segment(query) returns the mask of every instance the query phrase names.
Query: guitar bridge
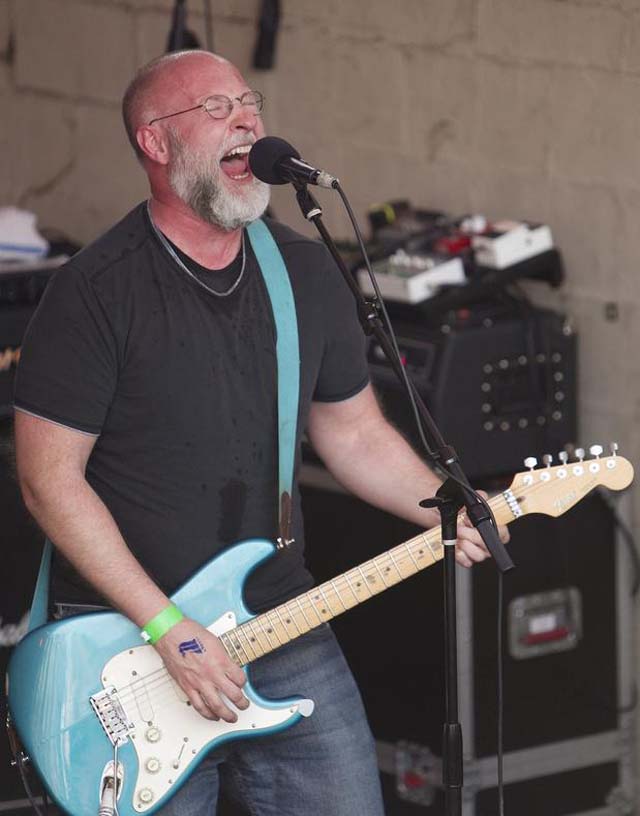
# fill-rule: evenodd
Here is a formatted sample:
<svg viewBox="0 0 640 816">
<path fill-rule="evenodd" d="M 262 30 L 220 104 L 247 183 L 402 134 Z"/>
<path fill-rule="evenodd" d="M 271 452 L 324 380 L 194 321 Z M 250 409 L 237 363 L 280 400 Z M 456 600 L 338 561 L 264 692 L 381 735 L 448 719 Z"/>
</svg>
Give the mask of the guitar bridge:
<svg viewBox="0 0 640 816">
<path fill-rule="evenodd" d="M 134 731 L 134 725 L 128 719 L 121 704 L 118 699 L 115 687 L 108 687 L 89 698 L 92 707 L 102 727 L 113 746 L 122 746 L 128 742 L 129 734 Z"/>
</svg>

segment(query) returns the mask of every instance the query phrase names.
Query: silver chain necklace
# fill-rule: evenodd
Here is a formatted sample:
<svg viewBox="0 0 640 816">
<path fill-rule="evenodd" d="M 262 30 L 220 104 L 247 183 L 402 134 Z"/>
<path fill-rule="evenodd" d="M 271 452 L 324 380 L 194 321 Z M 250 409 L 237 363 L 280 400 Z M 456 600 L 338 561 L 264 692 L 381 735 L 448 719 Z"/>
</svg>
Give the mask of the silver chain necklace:
<svg viewBox="0 0 640 816">
<path fill-rule="evenodd" d="M 238 277 L 228 289 L 221 292 L 211 288 L 197 277 L 184 263 L 177 254 L 164 235 L 156 226 L 153 219 L 150 208 L 150 202 L 147 200 L 147 211 L 151 225 L 156 235 L 161 243 L 180 268 L 184 270 L 197 284 L 211 294 L 217 297 L 226 297 L 232 294 L 238 287 L 243 277 L 245 271 L 246 261 L 245 232 L 243 228 L 241 241 L 242 245 L 242 262 L 240 271 Z"/>
</svg>

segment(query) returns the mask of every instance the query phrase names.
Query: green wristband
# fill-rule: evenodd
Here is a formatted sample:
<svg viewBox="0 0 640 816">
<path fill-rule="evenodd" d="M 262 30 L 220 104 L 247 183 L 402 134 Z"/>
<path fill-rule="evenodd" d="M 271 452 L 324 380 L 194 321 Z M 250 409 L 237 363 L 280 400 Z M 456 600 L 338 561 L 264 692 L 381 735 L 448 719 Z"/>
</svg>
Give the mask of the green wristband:
<svg viewBox="0 0 640 816">
<path fill-rule="evenodd" d="M 178 607 L 171 603 L 152 619 L 146 623 L 140 633 L 143 640 L 152 645 L 162 638 L 165 634 L 184 618 L 183 614 Z"/>
</svg>

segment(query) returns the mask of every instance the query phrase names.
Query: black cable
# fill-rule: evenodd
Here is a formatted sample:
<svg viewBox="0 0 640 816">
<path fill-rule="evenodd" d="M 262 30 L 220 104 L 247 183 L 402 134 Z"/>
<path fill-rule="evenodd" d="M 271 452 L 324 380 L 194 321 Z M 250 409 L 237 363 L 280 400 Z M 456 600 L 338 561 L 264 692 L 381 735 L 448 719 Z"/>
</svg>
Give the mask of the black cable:
<svg viewBox="0 0 640 816">
<path fill-rule="evenodd" d="M 611 512 L 615 527 L 618 529 L 627 548 L 631 559 L 633 571 L 633 579 L 631 587 L 631 597 L 635 598 L 640 588 L 640 555 L 637 548 L 635 537 L 618 512 L 616 504 L 611 495 L 606 490 L 598 489 L 598 494 Z"/>
<path fill-rule="evenodd" d="M 16 756 L 16 766 L 18 769 L 21 779 L 24 788 L 30 803 L 37 816 L 45 816 L 47 809 L 47 805 L 45 805 L 45 812 L 40 810 L 27 778 L 26 770 L 24 766 L 24 759 L 23 755 Z"/>
<path fill-rule="evenodd" d="M 487 501 L 467 484 L 449 472 L 445 465 L 441 464 L 438 460 L 437 454 L 431 450 L 425 436 L 421 418 L 416 403 L 413 391 L 404 366 L 401 363 L 400 368 L 404 387 L 410 402 L 417 430 L 424 449 L 431 463 L 447 477 L 454 481 L 464 488 L 466 492 L 473 492 L 478 502 L 482 504 L 487 511 L 494 526 L 497 530 L 497 524 L 492 510 Z M 346 194 L 336 179 L 333 186 L 339 194 L 342 200 L 352 225 L 377 299 L 396 358 L 401 362 L 401 356 L 392 324 L 376 279 L 373 273 L 360 229 Z"/>
<path fill-rule="evenodd" d="M 499 812 L 500 816 L 504 816 L 504 789 L 503 766 L 503 737 L 504 715 L 503 680 L 503 573 L 498 570 L 498 599 L 497 622 L 497 695 L 498 717 L 497 743 L 498 785 Z"/>
<path fill-rule="evenodd" d="M 187 26 L 186 20 L 187 16 L 186 0 L 175 0 L 175 4 L 172 15 L 172 23 L 167 42 L 166 52 L 169 53 L 185 49 L 198 49 L 201 47 L 197 37 Z"/>
<path fill-rule="evenodd" d="M 203 0 L 204 6 L 205 30 L 206 47 L 208 51 L 212 52 L 214 51 L 213 36 L 213 30 L 211 6 L 211 0 Z"/>
<path fill-rule="evenodd" d="M 503 690 L 502 649 L 503 579 L 502 572 L 498 570 L 499 579 L 498 588 L 498 744 L 497 748 L 498 770 L 498 792 L 500 807 L 500 816 L 504 816 L 503 763 Z M 401 359 L 396 337 L 380 291 L 371 267 L 362 236 L 354 213 L 347 198 L 338 181 L 333 186 L 338 192 L 343 202 L 351 222 L 375 293 L 379 303 L 397 360 Z M 451 474 L 436 459 L 427 442 L 413 392 L 405 368 L 401 366 L 403 384 L 409 398 L 420 439 L 431 461 L 450 478 L 469 491 L 469 486 Z M 483 497 L 473 491 L 477 498 L 489 512 L 493 525 L 497 530 L 497 525 L 492 510 Z"/>
<path fill-rule="evenodd" d="M 262 7 L 259 21 L 258 32 L 253 55 L 253 68 L 261 70 L 271 70 L 275 64 L 277 35 L 280 23 L 280 0 L 262 0 Z"/>
</svg>

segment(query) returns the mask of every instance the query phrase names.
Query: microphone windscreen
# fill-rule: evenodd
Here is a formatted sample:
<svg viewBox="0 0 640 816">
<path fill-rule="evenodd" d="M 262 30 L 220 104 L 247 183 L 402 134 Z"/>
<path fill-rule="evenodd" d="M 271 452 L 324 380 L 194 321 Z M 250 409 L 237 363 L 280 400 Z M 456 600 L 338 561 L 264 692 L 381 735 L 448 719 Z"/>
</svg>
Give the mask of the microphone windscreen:
<svg viewBox="0 0 640 816">
<path fill-rule="evenodd" d="M 283 177 L 280 173 L 277 166 L 281 160 L 290 157 L 300 159 L 300 155 L 296 149 L 286 141 L 278 137 L 263 137 L 253 145 L 249 153 L 248 162 L 254 176 L 265 183 L 273 185 L 288 183 L 289 179 Z"/>
</svg>

